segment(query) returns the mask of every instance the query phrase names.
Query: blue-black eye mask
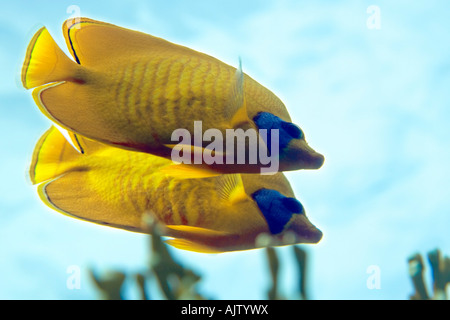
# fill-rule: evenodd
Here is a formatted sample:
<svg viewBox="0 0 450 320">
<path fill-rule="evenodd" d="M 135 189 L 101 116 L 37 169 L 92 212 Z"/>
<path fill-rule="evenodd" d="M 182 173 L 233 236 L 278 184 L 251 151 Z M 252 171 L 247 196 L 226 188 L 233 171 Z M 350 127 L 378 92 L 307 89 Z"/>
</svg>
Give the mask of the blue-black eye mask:
<svg viewBox="0 0 450 320">
<path fill-rule="evenodd" d="M 267 222 L 269 229 L 272 234 L 277 234 L 283 231 L 286 225 L 292 217 L 293 214 L 304 214 L 304 209 L 301 203 L 297 199 L 285 196 L 276 190 L 268 189 L 260 189 L 251 195 L 257 204 Z"/>
<path fill-rule="evenodd" d="M 270 153 L 271 151 L 271 133 L 271 129 L 279 129 L 279 150 L 283 150 L 289 143 L 293 139 L 304 139 L 304 135 L 301 129 L 293 123 L 284 121 L 280 118 L 270 113 L 266 112 L 259 112 L 253 119 L 253 120 L 259 129 L 267 129 L 267 139 L 266 144 L 268 147 Z"/>
</svg>

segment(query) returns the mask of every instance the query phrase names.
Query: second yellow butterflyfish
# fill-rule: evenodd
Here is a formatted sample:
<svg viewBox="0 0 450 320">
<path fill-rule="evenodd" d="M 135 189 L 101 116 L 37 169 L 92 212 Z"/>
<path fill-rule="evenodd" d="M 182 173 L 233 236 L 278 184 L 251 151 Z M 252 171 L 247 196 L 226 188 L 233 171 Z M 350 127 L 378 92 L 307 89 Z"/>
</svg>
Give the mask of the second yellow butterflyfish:
<svg viewBox="0 0 450 320">
<path fill-rule="evenodd" d="M 301 129 L 292 123 L 286 107 L 276 95 L 244 73 L 241 67 L 234 68 L 208 55 L 150 35 L 86 18 L 67 20 L 63 25 L 63 33 L 69 50 L 74 60 L 70 59 L 57 45 L 45 27 L 41 28 L 33 37 L 28 47 L 22 70 L 22 81 L 25 88 L 34 88 L 33 97 L 42 112 L 65 129 L 114 146 L 148 153 L 172 159 L 175 146 L 182 147 L 192 160 L 189 167 L 213 175 L 223 173 L 254 173 L 269 165 L 257 156 L 253 162 L 250 148 L 257 144 L 245 136 L 242 143 L 247 156 L 239 163 L 240 152 L 228 151 L 228 142 L 237 136 L 226 137 L 227 130 L 241 130 L 245 133 L 267 131 L 266 136 L 257 135 L 259 149 L 269 148 L 268 153 L 277 157 L 273 171 L 305 169 L 318 169 L 323 163 L 324 157 L 309 146 Z M 195 121 L 201 122 L 201 136 L 188 141 L 174 140 L 174 133 L 178 129 L 184 129 L 192 135 L 196 134 Z M 215 142 L 213 151 L 209 150 L 212 138 L 204 139 L 207 130 L 214 130 L 224 137 L 223 143 Z M 205 150 L 218 161 L 202 161 Z M 170 168 L 173 173 L 184 166 Z M 194 161 L 199 153 L 200 161 Z M 278 136 L 270 133 L 275 129 Z M 276 146 L 271 148 L 273 140 Z"/>
<path fill-rule="evenodd" d="M 41 138 L 36 145 L 30 168 L 30 176 L 33 184 L 37 184 L 40 197 L 48 206 L 66 215 L 95 223 L 137 232 L 149 232 L 143 220 L 147 213 L 160 224 L 163 236 L 171 237 L 168 243 L 178 248 L 200 252 L 222 252 L 252 249 L 264 245 L 257 241 L 261 235 L 267 235 L 273 241 L 270 245 L 282 245 L 298 243 L 317 243 L 323 235 L 309 220 L 302 205 L 295 197 L 288 181 L 282 173 L 271 175 L 245 174 L 228 174 L 200 179 L 178 179 L 163 173 L 161 169 L 172 164 L 170 160 L 144 153 L 117 148 L 76 135 L 77 142 L 84 152 L 77 152 L 58 129 L 51 127 Z"/>
</svg>

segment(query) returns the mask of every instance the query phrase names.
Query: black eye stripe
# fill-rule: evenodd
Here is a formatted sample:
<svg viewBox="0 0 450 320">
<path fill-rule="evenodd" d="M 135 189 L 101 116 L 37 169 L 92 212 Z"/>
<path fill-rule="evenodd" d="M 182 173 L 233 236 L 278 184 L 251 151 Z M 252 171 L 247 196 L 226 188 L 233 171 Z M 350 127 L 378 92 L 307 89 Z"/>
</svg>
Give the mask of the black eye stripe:
<svg viewBox="0 0 450 320">
<path fill-rule="evenodd" d="M 304 136 L 303 131 L 297 126 L 295 124 L 283 121 L 281 125 L 282 125 L 282 127 L 288 134 L 294 138 L 299 139 L 303 138 Z"/>
<path fill-rule="evenodd" d="M 258 206 L 268 225 L 269 230 L 273 235 L 282 232 L 294 213 L 298 214 L 303 212 L 303 208 L 298 200 L 284 196 L 279 191 L 268 189 L 261 189 L 252 194 L 252 198 L 254 199 Z"/>
<path fill-rule="evenodd" d="M 279 146 L 280 150 L 284 149 L 288 145 L 292 139 L 303 139 L 304 135 L 302 131 L 299 127 L 292 123 L 284 121 L 278 117 L 270 113 L 266 112 L 259 112 L 253 119 L 258 128 L 267 130 L 267 141 L 272 141 L 271 134 L 273 128 L 279 131 L 278 134 Z M 268 145 L 270 153 L 270 148 L 271 144 L 269 143 Z"/>
<path fill-rule="evenodd" d="M 284 206 L 293 213 L 302 214 L 304 213 L 304 209 L 302 205 L 297 199 L 293 198 L 284 198 L 282 201 Z"/>
</svg>

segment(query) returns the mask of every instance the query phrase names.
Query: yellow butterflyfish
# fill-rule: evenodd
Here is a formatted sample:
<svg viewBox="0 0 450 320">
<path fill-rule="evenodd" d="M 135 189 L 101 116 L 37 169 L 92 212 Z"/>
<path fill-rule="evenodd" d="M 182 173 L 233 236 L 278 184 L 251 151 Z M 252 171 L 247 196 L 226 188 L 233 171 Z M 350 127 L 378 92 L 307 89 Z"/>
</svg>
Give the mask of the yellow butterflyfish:
<svg viewBox="0 0 450 320">
<path fill-rule="evenodd" d="M 267 167 L 273 172 L 302 169 L 318 169 L 323 163 L 324 157 L 308 145 L 301 129 L 292 123 L 286 107 L 276 95 L 244 73 L 241 67 L 235 68 L 208 55 L 150 35 L 86 18 L 68 19 L 63 25 L 63 32 L 67 46 L 74 60 L 70 59 L 58 46 L 46 28 L 41 28 L 33 37 L 28 47 L 22 70 L 22 84 L 27 89 L 34 88 L 33 97 L 42 112 L 61 127 L 71 132 L 118 147 L 134 150 L 172 159 L 178 146 L 188 158 L 188 166 L 173 166 L 167 172 L 180 177 L 190 170 L 192 177 L 217 175 L 223 173 L 256 173 Z M 174 141 L 174 133 L 178 129 L 185 129 L 194 138 L 186 141 L 178 136 Z M 261 151 L 268 149 L 267 155 L 276 157 L 276 166 L 271 166 L 275 159 L 261 158 L 252 147 L 257 145 Z M 232 149 L 225 148 L 240 137 L 244 138 L 240 142 L 244 149 Z M 201 133 L 195 132 L 194 121 L 201 121 Z M 218 135 L 205 137 L 210 131 L 223 137 L 223 144 L 218 141 Z M 240 136 L 226 136 L 229 130 L 239 131 Z M 256 140 L 252 140 L 244 134 L 257 132 Z M 206 151 L 213 161 L 203 160 Z M 260 130 L 266 130 L 266 136 L 259 136 Z M 279 132 L 278 136 L 271 134 L 273 128 Z M 243 150 L 247 155 L 238 162 Z"/>
<path fill-rule="evenodd" d="M 200 179 L 179 179 L 163 173 L 161 169 L 172 164 L 171 160 L 141 152 L 136 152 L 114 147 L 77 135 L 77 142 L 84 152 L 77 152 L 57 128 L 51 127 L 41 138 L 36 145 L 30 168 L 31 181 L 38 186 L 38 193 L 45 204 L 63 214 L 86 221 L 136 232 L 150 233 L 143 221 L 148 213 L 160 226 L 163 235 L 171 238 L 168 243 L 180 249 L 201 252 L 223 252 L 252 249 L 264 246 L 258 239 L 266 234 L 272 241 L 270 245 L 282 245 L 298 243 L 317 243 L 323 234 L 309 221 L 301 204 L 295 197 L 288 181 L 282 173 L 271 175 L 245 174 L 228 174 Z"/>
</svg>

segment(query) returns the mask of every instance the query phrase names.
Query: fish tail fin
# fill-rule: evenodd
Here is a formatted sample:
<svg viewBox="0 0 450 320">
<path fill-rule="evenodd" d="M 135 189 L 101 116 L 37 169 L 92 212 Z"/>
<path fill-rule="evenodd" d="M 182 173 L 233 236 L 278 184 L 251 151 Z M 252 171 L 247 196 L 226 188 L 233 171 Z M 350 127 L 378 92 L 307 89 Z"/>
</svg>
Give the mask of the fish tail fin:
<svg viewBox="0 0 450 320">
<path fill-rule="evenodd" d="M 69 171 L 75 166 L 76 166 L 79 158 L 82 154 L 78 152 L 69 144 L 64 136 L 56 127 L 53 126 L 44 133 L 37 143 L 33 153 L 32 159 L 29 172 L 31 181 L 34 184 L 38 184 L 48 180 L 56 178 Z"/>
<path fill-rule="evenodd" d="M 46 28 L 43 27 L 38 30 L 30 42 L 27 49 L 26 55 L 22 69 L 22 83 L 25 88 L 28 89 L 40 86 L 52 82 L 68 80 L 76 81 L 78 79 L 75 78 L 77 69 L 82 67 L 68 57 L 56 43 Z"/>
</svg>

